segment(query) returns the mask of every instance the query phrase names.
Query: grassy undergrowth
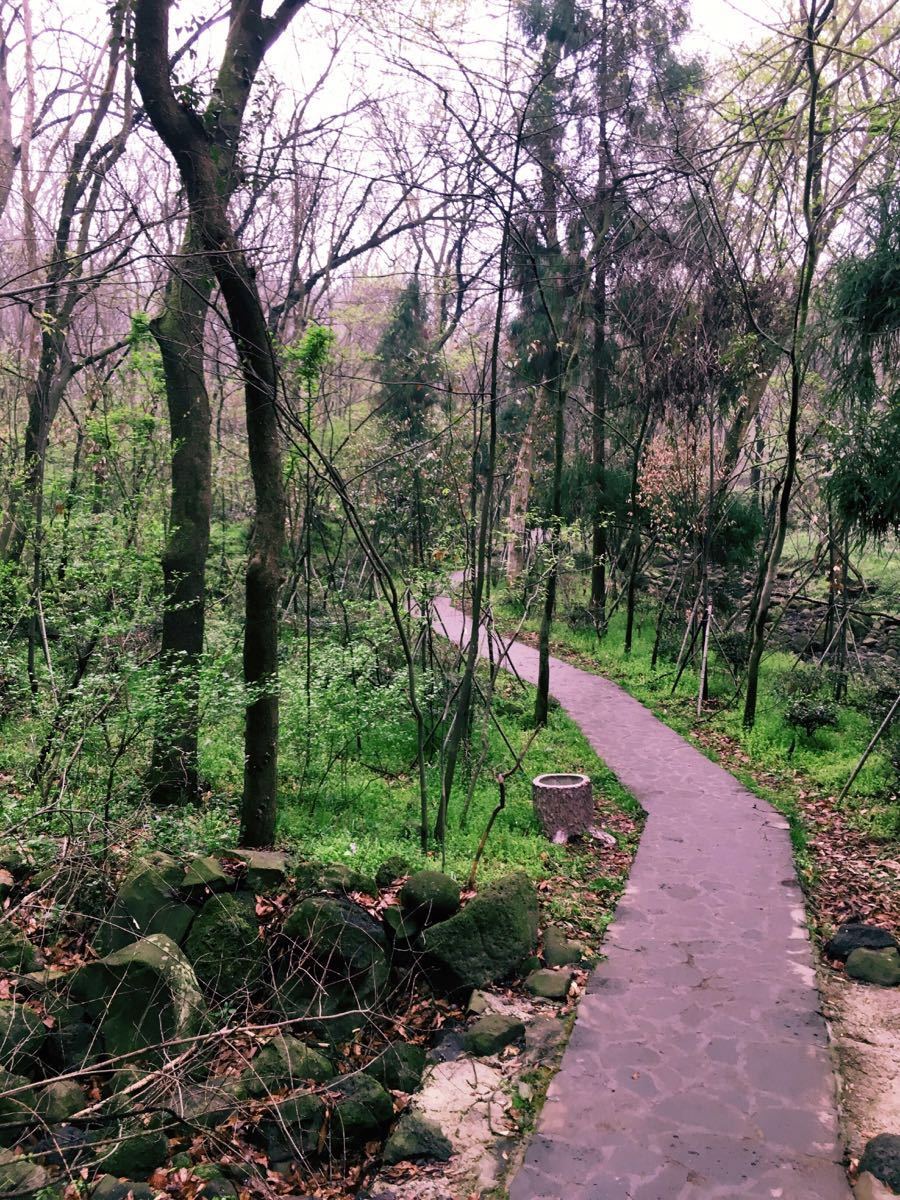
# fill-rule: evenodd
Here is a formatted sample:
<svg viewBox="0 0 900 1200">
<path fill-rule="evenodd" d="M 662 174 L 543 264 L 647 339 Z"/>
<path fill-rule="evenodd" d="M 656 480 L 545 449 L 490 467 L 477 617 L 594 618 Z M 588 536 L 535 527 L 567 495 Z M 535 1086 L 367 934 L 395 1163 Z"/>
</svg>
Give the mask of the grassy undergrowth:
<svg viewBox="0 0 900 1200">
<path fill-rule="evenodd" d="M 795 655 L 774 651 L 763 660 L 757 720 L 752 730 L 743 729 L 741 704 L 733 677 L 719 655 L 713 656 L 709 688 L 709 701 L 701 718 L 696 717 L 697 671 L 688 667 L 673 691 L 675 668 L 673 661 L 661 657 L 655 669 L 651 668 L 655 615 L 645 611 L 638 615 L 631 655 L 624 654 L 624 615 L 614 614 L 604 637 L 599 640 L 592 628 L 578 629 L 558 619 L 553 628 L 552 645 L 555 654 L 577 658 L 579 665 L 613 678 L 677 731 L 694 739 L 702 732 L 701 748 L 714 756 L 716 735 L 738 744 L 746 771 L 737 771 L 748 785 L 774 802 L 797 824 L 794 834 L 795 848 L 802 852 L 803 835 L 796 799 L 798 780 L 831 795 L 841 790 L 875 729 L 866 696 L 853 694 L 838 708 L 836 725 L 807 736 L 791 727 L 785 718 L 784 682 L 796 668 Z M 863 769 L 845 803 L 849 821 L 872 836 L 889 840 L 900 836 L 900 810 L 892 793 L 896 780 L 886 751 L 875 751 Z M 495 596 L 495 611 L 499 624 L 508 631 L 519 625 L 522 610 L 500 591 Z M 532 633 L 538 628 L 537 614 L 530 614 L 521 628 Z M 759 783 L 759 771 L 767 773 L 764 784 Z"/>
</svg>

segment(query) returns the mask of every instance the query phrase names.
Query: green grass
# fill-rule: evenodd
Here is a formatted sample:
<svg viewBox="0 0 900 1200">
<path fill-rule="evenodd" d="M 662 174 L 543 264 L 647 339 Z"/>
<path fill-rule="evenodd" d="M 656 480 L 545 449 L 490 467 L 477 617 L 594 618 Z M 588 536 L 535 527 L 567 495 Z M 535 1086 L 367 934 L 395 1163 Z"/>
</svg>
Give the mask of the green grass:
<svg viewBox="0 0 900 1200">
<path fill-rule="evenodd" d="M 695 711 L 698 680 L 696 670 L 687 669 L 673 693 L 674 661 L 661 657 L 655 670 L 651 668 L 655 615 L 645 610 L 638 614 L 632 653 L 624 654 L 624 616 L 616 612 L 603 639 L 599 641 L 593 629 L 576 629 L 557 619 L 551 639 L 555 653 L 576 655 L 580 665 L 613 678 L 681 734 L 693 738 L 698 728 L 733 739 L 746 757 L 745 781 L 778 805 L 795 825 L 795 846 L 800 852 L 804 836 L 794 795 L 797 772 L 813 787 L 831 795 L 840 791 L 870 739 L 874 727 L 863 695 L 839 708 L 836 728 L 820 730 L 809 738 L 791 728 L 784 718 L 785 702 L 778 687 L 795 666 L 795 656 L 775 651 L 766 655 L 762 665 L 757 720 L 752 730 L 743 729 L 741 700 L 735 698 L 735 683 L 720 656 L 713 654 L 710 678 L 710 703 L 699 723 Z M 851 822 L 875 836 L 889 838 L 899 834 L 897 805 L 890 799 L 894 776 L 886 753 L 875 751 L 860 774 L 846 803 Z M 521 612 L 499 592 L 495 594 L 495 611 L 502 626 L 508 631 L 518 624 Z M 753 771 L 771 772 L 782 783 L 768 782 L 764 787 L 753 781 Z M 522 628 L 535 632 L 539 620 L 531 613 Z"/>
</svg>

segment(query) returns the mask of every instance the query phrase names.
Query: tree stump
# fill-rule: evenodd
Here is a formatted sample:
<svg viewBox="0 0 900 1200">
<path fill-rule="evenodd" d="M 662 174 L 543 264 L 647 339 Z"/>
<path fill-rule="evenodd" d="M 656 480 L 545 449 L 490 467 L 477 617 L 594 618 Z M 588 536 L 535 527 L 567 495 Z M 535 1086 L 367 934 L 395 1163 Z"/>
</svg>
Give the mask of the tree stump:
<svg viewBox="0 0 900 1200">
<path fill-rule="evenodd" d="M 592 784 L 587 776 L 579 774 L 543 774 L 533 780 L 533 804 L 537 817 L 546 836 L 556 843 L 567 842 L 573 835 L 587 833 L 592 827 L 594 818 Z"/>
</svg>

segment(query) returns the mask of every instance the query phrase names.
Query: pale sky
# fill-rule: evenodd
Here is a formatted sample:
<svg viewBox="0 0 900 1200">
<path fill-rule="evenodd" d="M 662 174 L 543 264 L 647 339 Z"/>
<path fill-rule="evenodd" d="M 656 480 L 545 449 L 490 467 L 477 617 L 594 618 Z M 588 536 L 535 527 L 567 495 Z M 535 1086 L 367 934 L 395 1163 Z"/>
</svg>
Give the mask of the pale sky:
<svg viewBox="0 0 900 1200">
<path fill-rule="evenodd" d="M 765 26 L 783 19 L 787 5 L 786 0 L 693 0 L 693 22 L 696 30 L 686 41 L 690 49 L 715 55 L 746 41 L 757 41 L 765 35 Z"/>
</svg>

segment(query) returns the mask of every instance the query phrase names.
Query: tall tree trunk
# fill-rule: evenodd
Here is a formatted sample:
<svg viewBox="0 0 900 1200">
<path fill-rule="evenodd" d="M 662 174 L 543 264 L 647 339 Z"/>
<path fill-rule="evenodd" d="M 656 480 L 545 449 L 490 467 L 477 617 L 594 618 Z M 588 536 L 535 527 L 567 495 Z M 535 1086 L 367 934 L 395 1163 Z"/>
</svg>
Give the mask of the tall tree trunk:
<svg viewBox="0 0 900 1200">
<path fill-rule="evenodd" d="M 543 406 L 543 389 L 535 389 L 531 411 L 516 458 L 510 495 L 508 529 L 509 536 L 506 575 L 507 585 L 512 588 L 521 574 L 525 559 L 528 508 L 529 504 L 534 455 L 534 442 L 535 432 L 540 423 Z"/>
<path fill-rule="evenodd" d="M 274 838 L 277 809 L 278 678 L 278 640 L 280 560 L 284 542 L 284 492 L 277 402 L 278 366 L 253 271 L 230 224 L 227 203 L 249 90 L 266 52 L 302 6 L 305 0 L 283 0 L 272 16 L 262 17 L 262 0 L 249 0 L 232 6 L 229 31 L 215 89 L 215 133 L 175 96 L 169 65 L 168 46 L 169 0 L 137 0 L 134 21 L 135 76 L 150 122 L 168 148 L 178 168 L 188 201 L 193 232 L 218 282 L 227 311 L 244 385 L 248 451 L 256 508 L 246 573 L 243 663 L 247 702 L 245 712 L 244 775 L 241 838 L 246 846 L 269 846 Z M 224 148 L 212 139 L 226 136 Z"/>
<path fill-rule="evenodd" d="M 554 411 L 554 459 L 550 548 L 550 557 L 539 636 L 539 660 L 534 722 L 537 727 L 545 725 L 548 718 L 550 664 L 549 644 L 554 615 L 558 585 L 561 542 L 562 478 L 565 448 L 565 391 L 562 378 L 563 366 L 561 362 L 556 366 L 559 374 Z"/>
<path fill-rule="evenodd" d="M 198 798 L 199 664 L 204 645 L 206 560 L 209 546 L 212 497 L 210 428 L 211 412 L 204 374 L 204 328 L 212 287 L 212 274 L 204 259 L 198 259 L 199 245 L 189 227 L 179 261 L 168 281 L 163 312 L 150 324 L 162 356 L 172 447 L 169 537 L 163 554 L 164 601 L 160 663 L 163 673 L 164 711 L 156 730 L 151 769 L 154 801 L 164 804 L 192 801 Z"/>
</svg>

